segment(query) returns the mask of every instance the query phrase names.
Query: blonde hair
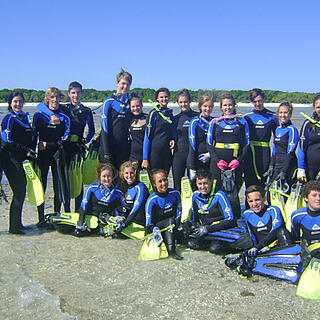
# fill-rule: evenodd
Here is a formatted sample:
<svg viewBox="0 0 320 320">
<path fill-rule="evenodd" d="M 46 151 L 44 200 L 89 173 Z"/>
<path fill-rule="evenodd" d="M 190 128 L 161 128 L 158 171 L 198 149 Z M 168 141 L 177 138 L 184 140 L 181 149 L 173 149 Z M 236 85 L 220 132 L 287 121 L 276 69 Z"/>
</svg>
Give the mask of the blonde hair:
<svg viewBox="0 0 320 320">
<path fill-rule="evenodd" d="M 64 98 L 64 96 L 61 92 L 60 90 L 55 87 L 49 87 L 46 92 L 45 95 L 44 102 L 48 107 L 49 101 L 50 99 L 53 94 L 56 94 L 58 96 L 59 100 L 59 101 Z"/>
<path fill-rule="evenodd" d="M 199 97 L 198 102 L 198 107 L 201 112 L 201 107 L 204 103 L 208 101 L 212 101 L 213 104 L 213 96 L 211 94 L 207 93 Z"/>
</svg>

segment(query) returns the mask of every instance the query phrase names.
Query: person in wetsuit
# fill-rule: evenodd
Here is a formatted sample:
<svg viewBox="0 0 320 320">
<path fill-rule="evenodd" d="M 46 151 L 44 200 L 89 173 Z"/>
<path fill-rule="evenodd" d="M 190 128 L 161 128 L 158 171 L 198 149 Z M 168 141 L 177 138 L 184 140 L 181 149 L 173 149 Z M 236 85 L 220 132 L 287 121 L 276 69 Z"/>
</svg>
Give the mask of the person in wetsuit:
<svg viewBox="0 0 320 320">
<path fill-rule="evenodd" d="M 196 184 L 198 189 L 193 193 L 192 200 L 192 205 L 191 218 L 190 222 L 185 222 L 183 227 L 189 236 L 187 243 L 187 247 L 196 250 L 203 250 L 208 249 L 212 253 L 220 254 L 228 252 L 229 248 L 225 242 L 218 240 L 204 240 L 204 238 L 208 233 L 230 228 L 234 227 L 237 224 L 228 198 L 223 191 L 219 191 L 215 192 L 215 185 L 213 185 L 213 181 L 212 174 L 206 169 L 199 169 L 196 174 Z"/>
<path fill-rule="evenodd" d="M 302 195 L 307 203 L 307 206 L 297 210 L 292 213 L 291 218 L 291 230 L 294 241 L 305 239 L 310 253 L 312 257 L 320 258 L 320 181 L 311 180 L 305 184 L 302 190 Z"/>
<path fill-rule="evenodd" d="M 133 96 L 130 100 L 129 104 L 132 115 L 132 120 L 129 128 L 129 132 L 131 141 L 131 146 L 130 150 L 129 161 L 138 162 L 138 170 L 140 170 L 143 159 L 143 144 L 147 119 L 147 115 L 142 111 L 143 105 L 141 98 L 137 96 Z"/>
<path fill-rule="evenodd" d="M 145 208 L 146 220 L 146 227 L 147 233 L 152 233 L 157 226 L 160 230 L 171 225 L 174 225 L 167 230 L 161 233 L 169 255 L 173 258 L 179 260 L 184 258 L 176 253 L 175 245 L 177 229 L 180 223 L 181 215 L 181 197 L 179 191 L 172 188 L 168 188 L 168 174 L 166 170 L 162 169 L 153 169 L 150 174 L 151 179 L 155 192 L 151 194 L 147 200 Z"/>
<path fill-rule="evenodd" d="M 247 188 L 251 185 L 260 185 L 264 187 L 266 180 L 266 174 L 269 168 L 270 162 L 270 144 L 271 134 L 274 133 L 278 124 L 275 113 L 268 110 L 263 106 L 266 100 L 265 93 L 261 89 L 255 88 L 250 91 L 250 100 L 254 106 L 254 110 L 244 116 L 249 126 L 250 148 L 244 169 L 244 179 Z"/>
<path fill-rule="evenodd" d="M 243 216 L 253 243 L 253 247 L 249 249 L 248 254 L 254 258 L 260 250 L 270 245 L 277 240 L 280 247 L 288 246 L 291 243 L 290 236 L 285 227 L 284 221 L 281 212 L 279 208 L 275 206 L 270 206 L 265 204 L 265 191 L 260 185 L 252 185 L 246 189 L 246 200 L 250 208 L 243 213 Z"/>
<path fill-rule="evenodd" d="M 59 148 L 63 148 L 63 144 L 70 139 L 70 118 L 61 112 L 60 105 L 59 103 L 62 96 L 60 90 L 54 87 L 50 87 L 46 92 L 44 102 L 51 111 L 56 115 L 58 120 L 54 124 L 53 122 L 48 114 L 43 112 L 36 112 L 33 118 L 33 132 L 34 140 L 38 145 L 38 151 L 39 167 L 41 171 L 41 179 L 45 193 L 47 185 L 47 177 L 50 166 L 51 168 L 53 182 L 54 200 L 54 212 L 60 212 L 61 202 L 60 198 L 61 194 L 61 182 L 58 177 L 57 164 L 54 157 Z M 45 203 L 44 203 L 37 207 L 38 211 L 39 221 L 37 225 L 39 228 L 46 227 L 47 223 L 44 219 Z M 70 212 L 70 199 L 64 201 L 65 212 Z"/>
<path fill-rule="evenodd" d="M 189 170 L 190 174 L 189 175 L 191 182 L 194 182 L 197 170 L 203 168 L 209 169 L 209 165 L 210 155 L 207 149 L 207 133 L 209 126 L 210 122 L 212 119 L 211 115 L 213 108 L 213 99 L 211 95 L 205 94 L 200 97 L 198 101 L 198 106 L 200 110 L 200 115 L 193 118 L 190 124 L 188 133 L 189 137 L 189 148 L 187 162 L 187 166 Z"/>
<path fill-rule="evenodd" d="M 152 109 L 148 115 L 143 146 L 143 157 L 142 168 L 149 170 L 156 169 L 163 169 L 169 172 L 172 161 L 172 149 L 174 149 L 175 143 L 175 135 L 174 131 L 172 110 L 168 108 L 168 105 L 170 97 L 170 91 L 166 88 L 159 88 L 154 95 L 159 104 Z"/>
<path fill-rule="evenodd" d="M 131 74 L 122 70 L 117 76 L 116 82 L 117 88 L 117 92 L 110 97 L 104 100 L 101 111 L 101 128 L 100 139 L 99 156 L 100 162 L 109 162 L 113 164 L 117 170 L 119 169 L 121 164 L 129 159 L 130 150 L 129 129 L 132 119 L 132 115 L 128 106 L 129 104 L 129 98 L 128 94 L 132 80 Z"/>
<path fill-rule="evenodd" d="M 22 223 L 22 210 L 26 192 L 26 179 L 23 167 L 23 161 L 27 159 L 32 160 L 37 156 L 35 155 L 31 119 L 29 114 L 22 111 L 25 100 L 23 93 L 19 91 L 12 91 L 8 98 L 8 113 L 4 118 L 1 124 L 1 133 L 2 147 L 1 158 L 2 167 L 6 175 L 13 193 L 13 195 L 9 211 L 9 233 L 16 234 L 24 234 L 24 230 L 25 228 Z"/>
<path fill-rule="evenodd" d="M 174 125 L 176 132 L 176 142 L 174 150 L 173 159 L 172 170 L 173 176 L 174 188 L 181 192 L 181 178 L 185 175 L 185 171 L 187 167 L 187 161 L 189 146 L 189 137 L 188 133 L 190 124 L 192 119 L 199 114 L 190 108 L 191 98 L 189 91 L 186 89 L 184 89 L 179 92 L 177 99 L 177 102 L 180 108 L 181 112 L 174 116 Z"/>
<path fill-rule="evenodd" d="M 313 100 L 313 104 L 314 110 L 312 117 L 308 117 L 304 122 L 301 128 L 300 135 L 300 140 L 297 152 L 298 162 L 298 167 L 297 178 L 302 181 L 307 181 L 316 179 L 317 175 L 319 174 L 320 168 L 319 153 L 320 155 L 320 95 L 316 95 Z"/>
<path fill-rule="evenodd" d="M 299 133 L 296 127 L 292 123 L 290 119 L 292 115 L 293 109 L 292 104 L 287 101 L 283 101 L 279 106 L 276 113 L 276 118 L 280 121 L 280 125 L 276 129 L 274 136 L 274 143 L 272 151 L 272 156 L 270 166 L 268 171 L 268 175 L 271 179 L 271 181 L 275 179 L 282 179 L 289 183 L 290 187 L 293 184 L 294 180 L 292 176 L 297 167 L 297 158 L 295 154 L 296 149 L 299 141 Z"/>
<path fill-rule="evenodd" d="M 122 192 L 118 188 L 114 186 L 115 168 L 109 163 L 101 163 L 97 169 L 97 174 L 99 181 L 91 184 L 87 188 L 82 199 L 79 218 L 76 228 L 73 234 L 75 236 L 81 237 L 90 233 L 95 233 L 99 232 L 100 235 L 105 236 L 103 229 L 104 226 L 110 216 L 119 216 L 118 208 L 125 205 L 124 204 Z M 89 231 L 85 221 L 86 215 L 96 216 L 99 220 L 98 228 Z"/>
</svg>

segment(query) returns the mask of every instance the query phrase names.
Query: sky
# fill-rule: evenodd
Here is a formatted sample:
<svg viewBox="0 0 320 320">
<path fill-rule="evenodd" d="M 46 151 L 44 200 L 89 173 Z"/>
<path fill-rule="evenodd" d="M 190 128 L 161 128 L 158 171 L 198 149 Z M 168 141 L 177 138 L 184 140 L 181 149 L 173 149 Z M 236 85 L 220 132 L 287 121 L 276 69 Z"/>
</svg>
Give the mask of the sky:
<svg viewBox="0 0 320 320">
<path fill-rule="evenodd" d="M 132 88 L 157 88 L 165 86 L 171 90 L 190 89 L 249 90 L 254 87 L 285 91 L 320 92 L 318 74 L 320 67 L 320 1 L 272 0 L 235 0 L 161 1 L 143 0 L 129 1 L 125 0 L 115 1 L 104 0 L 50 1 L 11 1 L 0 1 L 0 89 L 26 88 L 44 90 L 51 86 L 66 90 L 69 83 L 76 80 L 82 83 L 84 88 L 94 88 L 100 90 L 111 90 L 115 88 L 115 77 L 122 67 L 133 75 Z"/>
</svg>

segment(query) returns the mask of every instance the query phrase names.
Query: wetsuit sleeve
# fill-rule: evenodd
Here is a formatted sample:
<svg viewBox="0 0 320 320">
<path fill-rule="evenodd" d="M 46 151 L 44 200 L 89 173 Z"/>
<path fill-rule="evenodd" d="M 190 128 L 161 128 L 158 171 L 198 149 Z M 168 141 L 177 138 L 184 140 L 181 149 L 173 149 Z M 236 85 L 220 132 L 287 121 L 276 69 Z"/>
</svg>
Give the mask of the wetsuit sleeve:
<svg viewBox="0 0 320 320">
<path fill-rule="evenodd" d="M 238 161 L 241 163 L 243 163 L 244 159 L 247 159 L 247 156 L 249 151 L 250 145 L 250 141 L 249 126 L 247 121 L 245 120 L 247 119 L 242 118 L 241 121 L 244 127 L 244 139 L 242 149 L 240 153 L 239 152 Z"/>
<path fill-rule="evenodd" d="M 231 207 L 230 203 L 225 193 L 221 191 L 218 191 L 215 195 L 213 200 L 211 204 L 211 207 L 216 203 L 218 202 L 221 208 L 223 215 L 223 217 L 220 216 L 215 219 L 214 220 L 208 227 L 208 232 L 212 232 L 224 229 L 232 228 L 236 225 L 236 221 L 233 213 Z"/>
<path fill-rule="evenodd" d="M 298 131 L 294 126 L 290 126 L 289 129 L 289 138 L 286 157 L 284 161 L 285 163 L 283 168 L 283 172 L 287 173 L 290 168 L 289 167 L 292 160 L 295 156 L 295 151 L 297 147 L 299 140 L 299 135 Z"/>
<path fill-rule="evenodd" d="M 70 118 L 67 116 L 63 114 L 60 114 L 61 120 L 64 121 L 65 125 L 65 128 L 63 136 L 61 138 L 62 141 L 66 141 L 70 139 Z"/>
<path fill-rule="evenodd" d="M 196 218 L 198 210 L 198 206 L 196 200 L 197 196 L 196 198 L 196 193 L 193 193 L 192 200 L 191 216 L 190 220 L 192 223 L 196 222 Z"/>
<path fill-rule="evenodd" d="M 110 127 L 109 118 L 109 110 L 111 106 L 113 100 L 114 99 L 110 98 L 105 100 L 102 106 L 101 113 L 101 130 L 102 128 L 100 135 L 100 149 L 102 153 L 101 161 L 105 160 L 109 160 L 111 156 L 111 150 L 109 138 L 109 125 Z"/>
<path fill-rule="evenodd" d="M 277 240 L 277 232 L 280 227 L 284 227 L 284 223 L 280 209 L 277 207 L 273 206 L 268 209 L 269 210 L 270 210 L 272 221 L 272 228 L 268 235 L 264 238 L 258 243 L 257 243 L 255 247 L 259 250 Z"/>
<path fill-rule="evenodd" d="M 147 200 L 145 208 L 146 220 L 146 227 L 150 226 L 151 224 L 152 215 L 152 211 L 154 204 L 154 200 L 155 198 L 153 193 L 152 196 L 151 194 Z"/>
<path fill-rule="evenodd" d="M 95 128 L 94 123 L 92 111 L 89 109 L 87 114 L 86 123 L 88 127 L 88 132 L 86 138 L 85 138 L 87 143 L 91 141 L 94 136 L 95 132 Z"/>
<path fill-rule="evenodd" d="M 214 144 L 214 134 L 215 120 L 211 120 L 211 122 L 210 122 L 207 134 L 207 150 L 209 151 L 211 159 L 215 162 L 218 162 L 219 160 L 217 155 L 215 151 Z"/>
<path fill-rule="evenodd" d="M 189 146 L 189 151 L 187 161 L 187 166 L 189 169 L 196 170 L 197 168 L 197 159 L 198 155 L 196 141 L 196 134 L 197 120 L 195 117 L 191 122 L 188 130 Z"/>
<path fill-rule="evenodd" d="M 306 169 L 305 160 L 305 155 L 307 150 L 308 142 L 308 141 L 310 130 L 309 122 L 310 121 L 306 120 L 303 125 L 300 132 L 300 139 L 297 152 L 298 166 L 298 168 L 305 169 Z"/>
<path fill-rule="evenodd" d="M 79 211 L 79 223 L 82 224 L 85 222 L 85 215 L 89 213 L 87 212 L 89 204 L 90 204 L 92 191 L 93 190 L 91 186 L 88 186 L 83 197 Z"/>
<path fill-rule="evenodd" d="M 154 110 L 150 110 L 152 111 L 148 114 L 146 124 L 145 133 L 143 145 L 143 160 L 149 160 L 150 151 L 150 147 L 153 136 L 153 134 L 156 118 L 156 111 Z"/>
<path fill-rule="evenodd" d="M 307 207 L 300 209 L 293 212 L 291 216 L 291 231 L 292 237 L 294 241 L 300 240 L 300 223 L 301 219 L 305 216 L 307 211 Z"/>
<path fill-rule="evenodd" d="M 177 207 L 175 219 L 176 223 L 176 227 L 178 227 L 180 224 L 182 211 L 181 202 L 181 197 L 180 192 L 176 190 L 177 196 Z"/>
</svg>

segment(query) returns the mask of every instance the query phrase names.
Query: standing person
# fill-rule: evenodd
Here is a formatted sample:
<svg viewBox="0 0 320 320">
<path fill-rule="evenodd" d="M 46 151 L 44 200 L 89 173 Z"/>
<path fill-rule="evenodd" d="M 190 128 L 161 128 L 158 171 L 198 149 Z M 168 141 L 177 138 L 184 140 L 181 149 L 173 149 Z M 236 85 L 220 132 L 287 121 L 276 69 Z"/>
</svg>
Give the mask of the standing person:
<svg viewBox="0 0 320 320">
<path fill-rule="evenodd" d="M 210 122 L 212 119 L 211 115 L 213 108 L 213 100 L 212 96 L 208 94 L 205 94 L 200 97 L 198 102 L 198 106 L 200 110 L 200 115 L 193 118 L 190 124 L 188 133 L 189 135 L 189 149 L 187 162 L 187 166 L 190 171 L 190 180 L 194 181 L 196 175 L 196 171 L 201 168 L 205 168 L 209 169 L 209 165 L 210 155 L 207 149 L 207 133 L 209 126 Z"/>
<path fill-rule="evenodd" d="M 211 160 L 210 161 L 210 170 L 213 175 L 213 179 L 218 180 L 217 190 L 221 189 L 223 182 L 225 178 L 223 173 L 228 170 L 231 170 L 235 186 L 232 187 L 236 190 L 228 190 L 224 189 L 225 192 L 229 192 L 233 191 L 234 199 L 229 198 L 233 208 L 234 214 L 240 216 L 240 205 L 238 193 L 243 183 L 242 177 L 243 171 L 243 161 L 246 156 L 249 149 L 249 128 L 245 119 L 236 115 L 236 103 L 232 94 L 228 93 L 224 93 L 220 99 L 220 108 L 222 112 L 222 117 L 211 120 L 207 136 L 207 142 Z M 224 188 L 228 188 L 228 186 L 223 186 Z"/>
<path fill-rule="evenodd" d="M 274 146 L 273 144 L 271 163 L 268 172 L 268 174 L 272 180 L 280 178 L 285 180 L 291 185 L 293 184 L 294 180 L 292 176 L 297 167 L 297 158 L 295 154 L 296 149 L 299 141 L 299 134 L 297 129 L 292 123 L 290 119 L 292 115 L 293 109 L 292 104 L 287 101 L 283 101 L 279 106 L 276 113 L 276 118 L 280 121 L 280 125 L 276 129 L 274 137 Z"/>
<path fill-rule="evenodd" d="M 121 69 L 121 72 L 117 75 L 116 80 L 117 92 L 103 102 L 101 113 L 101 126 L 99 156 L 101 162 L 111 162 L 118 170 L 121 164 L 129 159 L 130 150 L 129 133 L 129 129 L 132 117 L 129 107 L 129 98 L 128 94 L 132 82 L 132 78 L 131 74 Z"/>
<path fill-rule="evenodd" d="M 82 92 L 83 92 L 82 85 L 78 82 L 74 81 L 69 84 L 68 91 L 68 95 L 70 99 L 70 103 L 60 106 L 62 112 L 70 118 L 70 132 L 71 136 L 69 141 L 64 145 L 67 155 L 68 164 L 70 164 L 71 159 L 77 154 L 81 157 L 85 156 L 84 155 L 84 150 L 83 145 L 89 143 L 95 134 L 95 130 L 92 112 L 90 108 L 84 106 L 81 102 Z M 45 104 L 39 104 L 37 108 L 40 111 L 45 113 L 50 116 L 52 121 L 58 121 L 57 117 L 53 111 L 48 108 Z M 75 199 L 75 211 L 79 210 L 81 202 L 83 195 L 83 188 L 82 186 L 80 195 Z M 87 133 L 85 138 L 84 136 L 84 131 L 87 125 Z"/>
<path fill-rule="evenodd" d="M 23 161 L 27 159 L 33 159 L 37 156 L 34 150 L 34 145 L 32 132 L 31 119 L 29 114 L 22 111 L 25 100 L 23 93 L 19 91 L 12 91 L 8 98 L 8 113 L 4 118 L 1 124 L 1 131 L 2 145 L 1 160 L 3 169 L 6 175 L 13 193 L 12 201 L 10 205 L 9 214 L 9 233 L 16 234 L 24 234 L 24 230 L 25 228 L 22 223 L 22 210 L 26 192 L 26 179 L 23 167 Z"/>
<path fill-rule="evenodd" d="M 145 208 L 146 218 L 146 228 L 148 233 L 155 232 L 154 228 L 162 229 L 173 224 L 176 226 L 170 228 L 166 231 L 162 232 L 162 236 L 168 252 L 171 257 L 177 260 L 184 259 L 176 253 L 175 245 L 176 231 L 180 223 L 181 215 L 181 199 L 179 191 L 172 188 L 168 188 L 168 174 L 166 170 L 162 169 L 155 169 L 150 172 L 151 179 L 155 192 L 148 197 Z"/>
<path fill-rule="evenodd" d="M 266 173 L 268 170 L 270 163 L 270 144 L 271 134 L 274 133 L 278 124 L 275 113 L 268 110 L 263 106 L 266 100 L 265 94 L 262 89 L 255 88 L 250 91 L 250 100 L 254 106 L 254 110 L 244 116 L 249 126 L 250 146 L 246 163 L 247 164 L 244 169 L 244 176 L 246 187 L 259 184 L 264 187 L 266 180 Z"/>
<path fill-rule="evenodd" d="M 303 115 L 307 118 L 303 124 L 300 133 L 300 141 L 297 154 L 298 158 L 298 168 L 297 179 L 304 181 L 315 180 L 320 170 L 320 163 L 319 159 L 320 149 L 320 95 L 316 95 L 313 100 L 314 111 L 311 118 L 306 115 Z"/>
<path fill-rule="evenodd" d="M 61 193 L 63 188 L 61 179 L 59 182 L 57 162 L 55 160 L 54 155 L 62 148 L 64 143 L 70 139 L 70 119 L 63 113 L 61 111 L 59 102 L 62 96 L 60 90 L 54 87 L 50 87 L 46 92 L 44 102 L 51 111 L 56 115 L 59 120 L 54 123 L 49 115 L 43 112 L 36 112 L 33 119 L 33 129 L 34 141 L 38 141 L 38 151 L 39 167 L 41 171 L 41 179 L 45 193 L 47 185 L 47 176 L 50 166 L 53 180 L 54 202 L 54 212 L 60 212 L 61 202 L 59 195 L 59 191 Z M 45 205 L 44 203 L 37 207 L 39 219 L 38 227 L 46 227 L 47 225 L 44 219 L 44 211 Z M 70 200 L 64 198 L 65 211 L 70 213 Z M 63 166 L 67 166 L 66 162 Z"/>
<path fill-rule="evenodd" d="M 172 110 L 168 108 L 168 105 L 170 97 L 170 91 L 166 88 L 159 88 L 154 95 L 159 104 L 152 109 L 148 115 L 143 147 L 143 157 L 142 168 L 149 170 L 156 169 L 163 169 L 169 172 L 172 160 L 172 151 L 175 145 Z"/>
<path fill-rule="evenodd" d="M 133 96 L 130 100 L 129 104 L 132 115 L 132 120 L 130 125 L 129 130 L 131 141 L 131 146 L 129 160 L 132 161 L 137 161 L 138 165 L 138 169 L 140 170 L 143 159 L 143 143 L 144 139 L 147 116 L 142 110 L 143 104 L 141 98 L 137 96 Z"/>
<path fill-rule="evenodd" d="M 177 102 L 180 108 L 181 112 L 174 117 L 174 126 L 176 130 L 176 142 L 173 157 L 173 161 L 172 170 L 173 174 L 174 188 L 181 192 L 181 180 L 185 173 L 187 166 L 187 161 L 189 145 L 189 139 L 188 132 L 190 124 L 192 119 L 199 114 L 190 108 L 191 98 L 189 91 L 186 89 L 182 89 L 178 95 Z"/>
</svg>

